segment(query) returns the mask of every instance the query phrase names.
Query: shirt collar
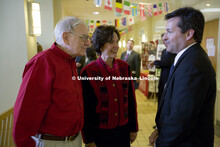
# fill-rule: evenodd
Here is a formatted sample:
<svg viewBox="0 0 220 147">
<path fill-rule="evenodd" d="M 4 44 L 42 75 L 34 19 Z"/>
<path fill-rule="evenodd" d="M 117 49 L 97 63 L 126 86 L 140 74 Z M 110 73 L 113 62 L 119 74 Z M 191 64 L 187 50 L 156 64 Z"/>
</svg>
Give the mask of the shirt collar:
<svg viewBox="0 0 220 147">
<path fill-rule="evenodd" d="M 115 74 L 117 71 L 117 67 L 118 69 L 117 63 L 115 59 L 113 61 L 113 66 L 114 67 L 110 68 L 101 57 L 100 55 L 99 59 L 98 59 L 108 72 L 108 73 L 113 74 Z"/>
<path fill-rule="evenodd" d="M 51 47 L 52 51 L 53 51 L 57 54 L 62 56 L 62 57 L 66 59 L 64 60 L 70 60 L 68 61 L 73 60 L 75 61 L 75 58 L 72 57 L 68 54 L 58 47 L 57 46 L 55 41 Z"/>
<path fill-rule="evenodd" d="M 127 54 L 129 54 L 130 55 L 132 51 L 133 50 L 127 50 Z"/>
<path fill-rule="evenodd" d="M 176 56 L 174 62 L 174 66 L 175 66 L 178 60 L 185 51 L 192 46 L 198 42 L 195 42 L 191 44 L 179 52 Z"/>
</svg>

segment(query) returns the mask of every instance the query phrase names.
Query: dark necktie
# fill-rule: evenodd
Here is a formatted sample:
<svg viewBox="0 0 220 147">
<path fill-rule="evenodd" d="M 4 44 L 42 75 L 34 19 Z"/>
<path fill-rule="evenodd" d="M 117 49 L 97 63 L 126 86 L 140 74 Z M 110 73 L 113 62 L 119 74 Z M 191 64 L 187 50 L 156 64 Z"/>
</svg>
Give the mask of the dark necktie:
<svg viewBox="0 0 220 147">
<path fill-rule="evenodd" d="M 126 61 L 129 56 L 129 54 L 126 54 L 125 61 Z"/>
<path fill-rule="evenodd" d="M 169 79 L 171 75 L 174 68 L 174 63 L 173 63 L 170 69 L 170 70 L 168 78 Z"/>
</svg>

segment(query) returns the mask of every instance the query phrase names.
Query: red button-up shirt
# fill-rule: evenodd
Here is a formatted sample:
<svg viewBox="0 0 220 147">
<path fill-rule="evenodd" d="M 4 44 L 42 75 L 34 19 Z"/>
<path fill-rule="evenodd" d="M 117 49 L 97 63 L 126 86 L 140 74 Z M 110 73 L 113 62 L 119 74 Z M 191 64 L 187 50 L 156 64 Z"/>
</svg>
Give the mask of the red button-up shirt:
<svg viewBox="0 0 220 147">
<path fill-rule="evenodd" d="M 80 81 L 73 78 L 78 76 L 76 70 L 75 59 L 74 59 L 56 46 L 55 42 L 50 49 L 41 52 L 31 59 L 26 65 L 24 70 L 22 82 L 17 98 L 14 108 L 14 118 L 13 135 L 15 142 L 18 147 L 34 147 L 35 145 L 34 141 L 30 138 L 37 133 L 42 134 L 50 134 L 64 137 L 73 135 L 77 133 L 82 129 L 84 121 L 82 90 Z"/>
</svg>

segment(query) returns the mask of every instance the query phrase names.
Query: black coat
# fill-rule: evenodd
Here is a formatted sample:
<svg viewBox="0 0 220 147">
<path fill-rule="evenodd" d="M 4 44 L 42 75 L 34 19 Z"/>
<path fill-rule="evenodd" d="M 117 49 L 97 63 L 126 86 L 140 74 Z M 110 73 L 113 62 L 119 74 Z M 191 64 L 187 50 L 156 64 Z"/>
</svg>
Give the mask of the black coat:
<svg viewBox="0 0 220 147">
<path fill-rule="evenodd" d="M 168 80 L 162 95 L 157 114 L 156 118 L 156 122 L 159 132 L 159 136 L 156 142 L 156 147 L 213 147 L 214 137 L 214 126 L 213 122 L 214 118 L 214 107 L 216 96 L 216 85 L 215 72 L 209 59 L 207 55 L 203 49 L 199 44 L 195 44 L 186 50 L 181 56 L 177 62 L 169 79 Z"/>
<path fill-rule="evenodd" d="M 158 103 L 159 103 L 164 87 L 168 79 L 169 74 L 171 65 L 173 64 L 176 54 L 170 53 L 165 51 L 167 50 L 165 49 L 162 51 L 161 60 L 157 61 L 159 60 L 154 61 L 154 65 L 156 65 L 156 68 L 161 68 L 161 72 L 160 77 L 158 88 L 159 92 L 158 90 Z"/>
</svg>

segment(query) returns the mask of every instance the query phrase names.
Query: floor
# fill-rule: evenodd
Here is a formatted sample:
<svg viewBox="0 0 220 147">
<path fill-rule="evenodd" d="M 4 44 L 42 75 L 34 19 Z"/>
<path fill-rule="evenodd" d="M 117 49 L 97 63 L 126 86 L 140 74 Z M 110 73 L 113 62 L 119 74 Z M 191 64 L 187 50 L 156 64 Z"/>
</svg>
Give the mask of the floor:
<svg viewBox="0 0 220 147">
<path fill-rule="evenodd" d="M 148 139 L 148 138 L 154 129 L 153 128 L 154 124 L 155 126 L 155 117 L 157 108 L 157 104 L 154 98 L 147 99 L 146 97 L 141 91 L 137 90 L 136 90 L 137 108 L 138 114 L 139 130 L 137 138 L 133 144 L 132 143 L 131 147 L 144 147 L 149 146 Z M 215 147 L 220 147 L 220 138 L 216 136 L 215 135 L 214 146 Z M 83 144 L 82 146 L 84 147 L 85 145 Z"/>
<path fill-rule="evenodd" d="M 153 129 L 152 127 L 155 125 L 155 117 L 157 108 L 157 104 L 155 100 L 153 98 L 151 99 L 147 99 L 145 95 L 144 97 L 144 94 L 138 90 L 136 90 L 137 107 L 138 111 L 139 130 L 138 135 L 136 141 L 130 146 L 133 147 L 144 147 L 149 146 L 148 139 L 149 135 L 152 133 Z M 215 135 L 214 147 L 220 147 L 220 138 L 216 136 Z"/>
</svg>

